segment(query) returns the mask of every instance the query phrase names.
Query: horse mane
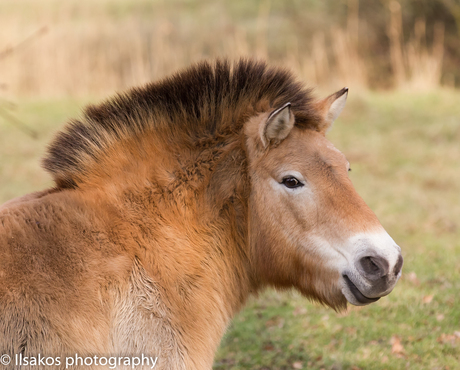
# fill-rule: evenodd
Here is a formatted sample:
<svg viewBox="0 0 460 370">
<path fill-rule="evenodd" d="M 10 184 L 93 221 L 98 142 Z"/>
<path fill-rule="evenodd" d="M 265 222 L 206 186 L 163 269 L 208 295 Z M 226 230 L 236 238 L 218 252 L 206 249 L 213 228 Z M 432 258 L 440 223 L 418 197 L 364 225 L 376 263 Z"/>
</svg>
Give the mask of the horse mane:
<svg viewBox="0 0 460 370">
<path fill-rule="evenodd" d="M 226 132 L 239 132 L 248 119 L 262 110 L 262 106 L 277 108 L 290 101 L 297 127 L 317 129 L 320 120 L 312 105 L 311 89 L 306 89 L 301 83 L 297 82 L 289 71 L 283 68 L 269 67 L 264 62 L 242 59 L 234 63 L 224 60 L 218 60 L 213 63 L 202 62 L 160 81 L 133 88 L 99 105 L 90 105 L 84 110 L 82 118 L 71 120 L 49 145 L 47 154 L 43 161 L 43 166 L 53 177 L 58 187 L 77 187 L 77 183 L 83 178 L 91 163 L 95 162 L 116 142 L 141 135 L 148 131 L 154 131 L 160 128 L 169 130 L 171 137 L 179 133 L 189 135 L 191 139 L 197 140 Z"/>
</svg>

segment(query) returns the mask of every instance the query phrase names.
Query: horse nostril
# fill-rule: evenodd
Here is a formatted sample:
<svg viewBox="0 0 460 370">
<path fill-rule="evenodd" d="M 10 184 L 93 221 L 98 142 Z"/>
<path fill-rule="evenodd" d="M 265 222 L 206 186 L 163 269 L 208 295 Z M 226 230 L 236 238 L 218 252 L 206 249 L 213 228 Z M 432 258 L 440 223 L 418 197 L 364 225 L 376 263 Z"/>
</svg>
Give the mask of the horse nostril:
<svg viewBox="0 0 460 370">
<path fill-rule="evenodd" d="M 376 280 L 382 277 L 387 275 L 389 272 L 389 264 L 387 260 L 379 256 L 367 256 L 361 258 L 358 262 L 358 266 L 365 277 L 371 280 Z"/>
<path fill-rule="evenodd" d="M 403 258 L 400 254 L 397 261 L 397 262 L 394 269 L 394 275 L 397 276 L 400 272 L 402 268 L 403 264 Z"/>
</svg>

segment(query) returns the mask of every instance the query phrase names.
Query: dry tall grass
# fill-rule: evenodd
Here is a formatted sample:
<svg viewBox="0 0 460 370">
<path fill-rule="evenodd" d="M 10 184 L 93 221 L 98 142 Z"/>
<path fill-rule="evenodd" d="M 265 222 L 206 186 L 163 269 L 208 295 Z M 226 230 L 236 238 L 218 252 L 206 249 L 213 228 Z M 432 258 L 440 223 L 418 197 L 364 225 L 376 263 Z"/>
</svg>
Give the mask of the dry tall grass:
<svg viewBox="0 0 460 370">
<path fill-rule="evenodd" d="M 362 54 L 358 0 L 348 0 L 348 19 L 346 28 L 335 27 L 331 30 L 319 30 L 310 35 L 300 35 L 288 30 L 271 10 L 270 0 L 260 1 L 255 19 L 234 20 L 225 10 L 220 2 L 210 4 L 207 14 L 193 9 L 175 9 L 167 3 L 137 1 L 101 0 L 95 2 L 70 0 L 66 1 L 46 0 L 36 3 L 31 0 L 16 0 L 1 4 L 0 21 L 2 28 L 0 35 L 0 82 L 3 93 L 13 96 L 99 95 L 160 78 L 199 59 L 221 56 L 233 58 L 244 56 L 269 59 L 273 62 L 289 66 L 312 84 L 334 89 L 346 85 L 355 89 L 368 87 L 368 67 L 370 62 Z M 437 27 L 433 50 L 426 47 L 423 23 L 418 24 L 414 35 L 409 43 L 403 43 L 397 2 L 393 0 L 391 7 L 391 23 L 388 30 L 391 43 L 391 58 L 396 86 L 432 88 L 438 86 L 440 81 L 443 51 L 443 28 Z M 36 33 L 46 28 L 47 32 Z"/>
<path fill-rule="evenodd" d="M 393 70 L 396 87 L 420 90 L 427 90 L 435 88 L 439 86 L 441 82 L 443 57 L 444 55 L 444 25 L 440 23 L 435 24 L 433 43 L 430 51 L 426 43 L 426 25 L 425 20 L 419 19 L 415 24 L 413 33 L 407 42 L 403 42 L 402 22 L 401 5 L 395 0 L 389 2 L 389 8 L 391 13 L 390 22 L 388 29 L 388 35 L 390 40 L 391 62 Z"/>
</svg>

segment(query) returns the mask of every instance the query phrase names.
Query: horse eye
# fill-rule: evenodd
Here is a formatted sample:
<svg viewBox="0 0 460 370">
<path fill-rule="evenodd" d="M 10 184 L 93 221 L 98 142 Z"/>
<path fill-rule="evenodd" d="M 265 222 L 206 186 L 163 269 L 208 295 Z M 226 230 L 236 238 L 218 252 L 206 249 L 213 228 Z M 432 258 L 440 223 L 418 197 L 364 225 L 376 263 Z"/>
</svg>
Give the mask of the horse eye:
<svg viewBox="0 0 460 370">
<path fill-rule="evenodd" d="M 294 177 L 287 177 L 282 180 L 282 184 L 289 188 L 295 188 L 303 186 L 303 185 L 299 180 Z"/>
</svg>

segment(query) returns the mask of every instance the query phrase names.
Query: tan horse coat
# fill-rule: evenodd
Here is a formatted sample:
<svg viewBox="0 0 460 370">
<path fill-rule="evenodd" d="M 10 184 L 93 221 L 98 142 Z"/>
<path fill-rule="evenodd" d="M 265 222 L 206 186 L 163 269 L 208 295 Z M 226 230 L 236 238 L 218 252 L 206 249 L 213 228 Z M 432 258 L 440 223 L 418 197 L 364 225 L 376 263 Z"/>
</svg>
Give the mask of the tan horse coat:
<svg viewBox="0 0 460 370">
<path fill-rule="evenodd" d="M 251 162 L 250 135 L 257 136 L 257 129 L 250 129 L 246 123 L 290 101 L 297 131 L 290 136 L 294 141 L 313 135 L 320 136 L 324 119 L 319 105 L 314 105 L 310 94 L 284 70 L 267 68 L 266 64 L 242 61 L 234 65 L 219 61 L 214 65 L 203 63 L 162 82 L 136 89 L 98 106 L 90 106 L 80 121 L 72 121 L 50 146 L 44 165 L 55 179 L 57 187 L 10 201 L 0 208 L 0 352 L 13 355 L 82 356 L 133 356 L 142 354 L 159 357 L 155 369 L 210 369 L 221 338 L 233 315 L 241 309 L 249 295 L 266 286 L 296 286 L 309 296 L 335 308 L 344 307 L 346 301 L 338 288 L 328 283 L 341 275 L 332 269 L 322 268 L 320 260 L 304 261 L 288 252 L 283 258 L 286 268 L 308 266 L 309 278 L 321 280 L 320 288 L 301 289 L 291 271 L 281 271 L 284 265 L 271 254 L 260 255 L 249 241 L 261 233 L 251 215 L 251 179 L 249 175 Z M 378 224 L 370 209 L 355 218 Z M 359 199 L 356 207 L 368 210 Z"/>
</svg>

